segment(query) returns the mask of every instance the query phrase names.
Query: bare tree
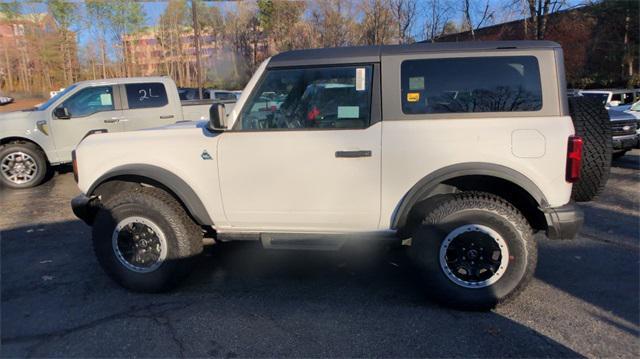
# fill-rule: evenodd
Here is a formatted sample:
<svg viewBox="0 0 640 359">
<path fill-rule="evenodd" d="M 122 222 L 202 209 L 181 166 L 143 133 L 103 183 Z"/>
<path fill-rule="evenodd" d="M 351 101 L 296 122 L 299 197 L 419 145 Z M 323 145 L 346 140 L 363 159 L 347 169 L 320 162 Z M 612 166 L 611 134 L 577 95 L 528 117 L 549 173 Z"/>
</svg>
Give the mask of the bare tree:
<svg viewBox="0 0 640 359">
<path fill-rule="evenodd" d="M 531 25 L 533 28 L 532 34 L 534 39 L 541 40 L 545 38 L 547 26 L 548 15 L 558 11 L 566 5 L 566 0 L 526 0 L 529 11 L 529 15 L 531 19 Z"/>
<path fill-rule="evenodd" d="M 323 1 L 314 1 L 310 2 L 310 17 L 309 21 L 315 38 L 315 46 L 324 47 L 335 47 L 353 45 L 356 41 L 354 34 L 357 32 L 355 28 L 356 24 L 354 20 L 353 5 L 352 0 L 327 0 Z"/>
<path fill-rule="evenodd" d="M 398 29 L 398 42 L 401 44 L 405 44 L 413 41 L 413 37 L 410 35 L 417 16 L 417 0 L 391 0 L 391 6 Z"/>
<path fill-rule="evenodd" d="M 434 42 L 437 37 L 443 35 L 446 31 L 448 24 L 451 25 L 450 21 L 453 9 L 449 0 L 425 0 L 423 9 L 424 19 L 423 27 L 424 39 Z"/>
<path fill-rule="evenodd" d="M 463 0 L 463 6 L 462 10 L 463 14 L 463 29 L 467 29 L 471 33 L 471 37 L 475 40 L 475 31 L 481 27 L 494 18 L 495 11 L 490 8 L 490 0 L 485 0 L 485 3 L 480 13 L 481 15 L 476 24 L 474 24 L 474 20 L 472 15 L 476 10 L 472 7 L 471 0 Z M 477 5 L 480 1 L 473 1 L 473 5 Z"/>
<path fill-rule="evenodd" d="M 361 23 L 361 38 L 363 43 L 367 45 L 376 45 L 389 43 L 393 35 L 394 21 L 393 15 L 391 9 L 389 0 L 368 0 L 361 3 L 361 8 L 363 19 Z"/>
</svg>

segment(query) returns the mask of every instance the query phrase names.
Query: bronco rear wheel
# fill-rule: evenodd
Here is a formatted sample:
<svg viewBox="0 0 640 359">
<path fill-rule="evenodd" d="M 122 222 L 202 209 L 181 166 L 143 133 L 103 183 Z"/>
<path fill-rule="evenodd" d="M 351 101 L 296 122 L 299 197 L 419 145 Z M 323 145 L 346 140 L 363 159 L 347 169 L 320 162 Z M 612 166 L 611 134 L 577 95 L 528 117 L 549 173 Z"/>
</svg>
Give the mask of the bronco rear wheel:
<svg viewBox="0 0 640 359">
<path fill-rule="evenodd" d="M 108 275 L 124 287 L 137 291 L 156 292 L 170 289 L 179 283 L 190 271 L 193 258 L 202 251 L 202 233 L 200 227 L 194 223 L 177 201 L 162 189 L 147 187 L 138 187 L 131 190 L 126 190 L 110 197 L 98 212 L 93 225 L 93 245 L 99 262 Z"/>
<path fill-rule="evenodd" d="M 489 309 L 506 300 L 513 297 L 522 290 L 531 277 L 536 265 L 537 253 L 530 226 L 520 212 L 503 199 L 491 194 L 479 192 L 464 192 L 440 197 L 414 231 L 410 251 L 410 255 L 425 280 L 426 285 L 434 289 L 431 293 L 436 300 L 445 305 L 461 309 L 482 310 Z"/>
</svg>

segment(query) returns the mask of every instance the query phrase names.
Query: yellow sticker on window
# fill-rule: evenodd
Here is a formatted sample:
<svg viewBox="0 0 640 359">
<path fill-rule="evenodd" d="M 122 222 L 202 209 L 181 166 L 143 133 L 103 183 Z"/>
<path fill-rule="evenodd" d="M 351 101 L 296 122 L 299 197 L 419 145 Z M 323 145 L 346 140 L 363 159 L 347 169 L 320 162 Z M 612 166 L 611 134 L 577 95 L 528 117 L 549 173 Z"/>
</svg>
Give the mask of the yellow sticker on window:
<svg viewBox="0 0 640 359">
<path fill-rule="evenodd" d="M 409 92 L 411 93 L 407 93 L 407 101 L 410 102 L 418 102 L 420 98 L 420 93 L 416 92 Z"/>
</svg>

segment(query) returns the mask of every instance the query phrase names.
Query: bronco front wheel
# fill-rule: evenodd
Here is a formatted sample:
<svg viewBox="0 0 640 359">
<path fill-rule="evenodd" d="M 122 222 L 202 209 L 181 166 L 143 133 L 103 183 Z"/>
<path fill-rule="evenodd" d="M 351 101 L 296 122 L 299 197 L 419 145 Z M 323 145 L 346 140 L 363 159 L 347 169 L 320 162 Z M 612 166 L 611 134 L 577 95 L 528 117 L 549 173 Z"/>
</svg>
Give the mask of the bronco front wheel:
<svg viewBox="0 0 640 359">
<path fill-rule="evenodd" d="M 422 223 L 414 230 L 410 252 L 413 259 L 435 299 L 445 305 L 463 309 L 487 310 L 514 296 L 522 290 L 532 275 L 536 264 L 537 254 L 531 228 L 526 220 L 518 210 L 501 198 L 491 194 L 478 192 L 465 192 L 456 194 L 442 196 L 424 217 Z"/>
<path fill-rule="evenodd" d="M 99 262 L 108 275 L 121 285 L 134 291 L 153 292 L 167 290 L 178 284 L 191 271 L 192 259 L 202 251 L 202 233 L 200 227 L 192 221 L 180 204 L 171 196 L 159 188 L 141 187 L 115 194 L 106 201 L 98 212 L 93 225 L 93 245 Z"/>
</svg>

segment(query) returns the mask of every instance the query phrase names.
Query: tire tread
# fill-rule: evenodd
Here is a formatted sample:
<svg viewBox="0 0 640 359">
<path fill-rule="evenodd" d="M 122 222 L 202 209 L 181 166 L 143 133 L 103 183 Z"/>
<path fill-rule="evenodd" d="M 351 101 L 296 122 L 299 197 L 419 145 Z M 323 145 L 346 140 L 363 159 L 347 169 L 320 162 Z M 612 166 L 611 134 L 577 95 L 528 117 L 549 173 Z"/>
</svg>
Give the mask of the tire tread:
<svg viewBox="0 0 640 359">
<path fill-rule="evenodd" d="M 569 97 L 569 108 L 576 134 L 582 137 L 584 142 L 583 149 L 581 176 L 579 181 L 573 185 L 571 198 L 579 202 L 592 201 L 603 191 L 609 176 L 613 150 L 612 141 L 611 122 L 607 111 L 600 101 L 581 97 Z"/>
</svg>

